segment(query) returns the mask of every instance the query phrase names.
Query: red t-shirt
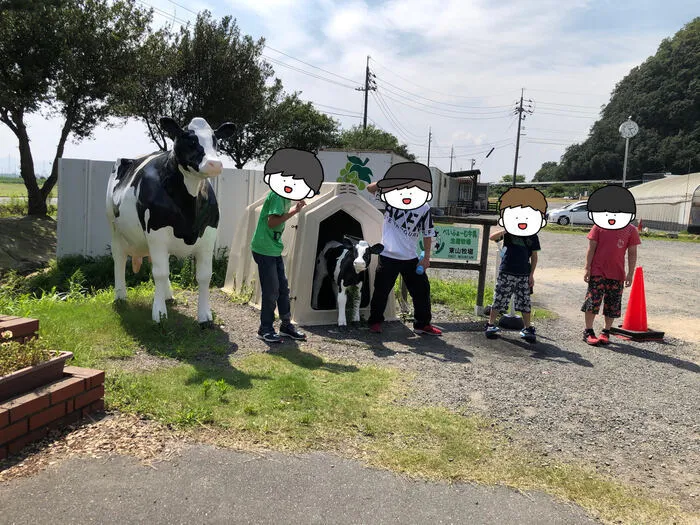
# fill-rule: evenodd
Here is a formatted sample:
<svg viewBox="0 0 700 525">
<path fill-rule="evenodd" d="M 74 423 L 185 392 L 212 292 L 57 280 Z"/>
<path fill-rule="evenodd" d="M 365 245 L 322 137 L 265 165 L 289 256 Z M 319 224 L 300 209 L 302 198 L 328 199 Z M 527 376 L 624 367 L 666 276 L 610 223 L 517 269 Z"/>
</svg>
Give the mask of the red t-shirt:
<svg viewBox="0 0 700 525">
<path fill-rule="evenodd" d="M 591 276 L 602 276 L 608 279 L 620 281 L 624 281 L 626 276 L 625 269 L 625 255 L 628 247 L 641 244 L 640 238 L 636 227 L 631 224 L 622 229 L 616 230 L 603 229 L 594 224 L 588 235 L 588 239 L 596 241 L 597 245 L 594 255 L 591 267 Z"/>
</svg>

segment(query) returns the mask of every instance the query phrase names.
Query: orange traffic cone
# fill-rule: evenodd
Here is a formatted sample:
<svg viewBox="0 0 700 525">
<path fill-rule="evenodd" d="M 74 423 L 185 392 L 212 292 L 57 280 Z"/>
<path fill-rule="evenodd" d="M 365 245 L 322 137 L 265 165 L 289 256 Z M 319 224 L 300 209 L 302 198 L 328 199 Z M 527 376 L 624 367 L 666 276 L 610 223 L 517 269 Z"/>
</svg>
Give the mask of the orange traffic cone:
<svg viewBox="0 0 700 525">
<path fill-rule="evenodd" d="M 647 321 L 645 294 L 643 275 L 643 271 L 641 267 L 636 267 L 626 311 L 622 327 L 623 329 L 644 332 L 648 330 Z"/>
<path fill-rule="evenodd" d="M 612 327 L 611 332 L 623 338 L 641 341 L 648 340 L 662 340 L 665 333 L 648 329 L 643 271 L 641 267 L 636 267 L 623 324 L 618 328 Z"/>
</svg>

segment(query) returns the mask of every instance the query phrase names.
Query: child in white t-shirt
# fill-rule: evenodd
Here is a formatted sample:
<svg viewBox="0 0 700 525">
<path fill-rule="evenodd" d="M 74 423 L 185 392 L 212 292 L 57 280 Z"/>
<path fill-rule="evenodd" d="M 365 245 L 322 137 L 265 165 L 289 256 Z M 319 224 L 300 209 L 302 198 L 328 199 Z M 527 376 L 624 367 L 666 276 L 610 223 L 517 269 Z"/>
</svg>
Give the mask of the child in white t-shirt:
<svg viewBox="0 0 700 525">
<path fill-rule="evenodd" d="M 379 197 L 385 204 L 382 243 L 385 247 L 380 255 L 374 282 L 374 290 L 370 306 L 370 316 L 368 321 L 371 333 L 381 333 L 381 325 L 384 320 L 384 313 L 389 296 L 392 292 L 398 275 L 401 275 L 413 300 L 414 308 L 414 331 L 419 334 L 440 336 L 443 332 L 431 325 L 430 283 L 425 271 L 419 274 L 415 271 L 418 265 L 417 248 L 422 235 L 425 254 L 421 264 L 425 270 L 429 267 L 432 239 L 435 235 L 430 209 L 428 202 L 432 195 L 432 178 L 428 166 L 413 162 L 405 162 L 391 166 L 383 179 L 376 183 L 371 184 L 366 188 L 373 194 L 380 190 Z"/>
</svg>

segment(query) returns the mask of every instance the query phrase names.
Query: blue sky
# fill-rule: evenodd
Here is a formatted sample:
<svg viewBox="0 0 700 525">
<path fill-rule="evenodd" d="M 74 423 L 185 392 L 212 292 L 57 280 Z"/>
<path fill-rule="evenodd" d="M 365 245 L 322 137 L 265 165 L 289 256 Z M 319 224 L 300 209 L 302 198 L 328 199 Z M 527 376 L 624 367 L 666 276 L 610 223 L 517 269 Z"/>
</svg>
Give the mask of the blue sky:
<svg viewBox="0 0 700 525">
<path fill-rule="evenodd" d="M 265 56 L 334 81 L 330 83 L 273 62 L 274 70 L 288 91 L 302 91 L 302 98 L 314 102 L 319 110 L 344 114 L 334 116 L 344 128 L 362 122 L 363 94 L 352 89 L 363 82 L 366 55 L 371 55 L 370 68 L 377 76 L 379 91 L 369 98 L 369 119 L 395 135 L 426 163 L 428 129 L 432 128 L 431 164 L 448 171 L 451 145 L 456 149 L 453 169 L 469 169 L 472 157 L 483 173 L 482 180 L 492 181 L 512 172 L 517 123 L 509 111 L 524 86 L 526 99 L 533 99 L 535 111 L 525 122 L 517 171 L 530 179 L 544 161 L 559 159 L 567 144 L 585 139 L 601 105 L 607 102 L 614 85 L 632 68 L 654 53 L 662 39 L 672 35 L 699 13 L 697 1 L 531 0 L 527 1 L 445 0 L 334 1 L 330 0 L 143 0 L 142 4 L 155 7 L 154 25 L 195 20 L 194 12 L 207 8 L 216 17 L 234 15 L 243 33 L 266 38 Z M 99 129 L 92 139 L 66 146 L 65 157 L 106 160 L 143 153 L 153 149 L 142 124 L 132 120 L 118 129 Z M 53 157 L 61 123 L 36 116 L 28 119 L 35 159 L 40 163 Z M 18 157 L 16 139 L 4 125 L 0 129 L 0 172 L 6 166 L 8 157 Z M 278 51 L 328 71 L 322 72 L 282 54 Z M 484 156 L 492 146 L 497 148 L 488 159 Z"/>
</svg>

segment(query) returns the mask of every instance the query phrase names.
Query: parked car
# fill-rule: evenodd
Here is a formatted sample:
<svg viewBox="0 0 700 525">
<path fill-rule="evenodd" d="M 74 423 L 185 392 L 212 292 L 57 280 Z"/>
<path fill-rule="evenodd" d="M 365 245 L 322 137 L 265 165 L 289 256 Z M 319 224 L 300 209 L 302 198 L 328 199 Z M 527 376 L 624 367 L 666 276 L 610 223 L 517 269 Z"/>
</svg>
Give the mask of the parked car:
<svg viewBox="0 0 700 525">
<path fill-rule="evenodd" d="M 578 201 L 561 208 L 552 210 L 547 214 L 546 219 L 550 222 L 556 223 L 561 225 L 574 224 L 579 224 L 590 225 L 594 223 L 588 216 L 587 201 Z"/>
</svg>

